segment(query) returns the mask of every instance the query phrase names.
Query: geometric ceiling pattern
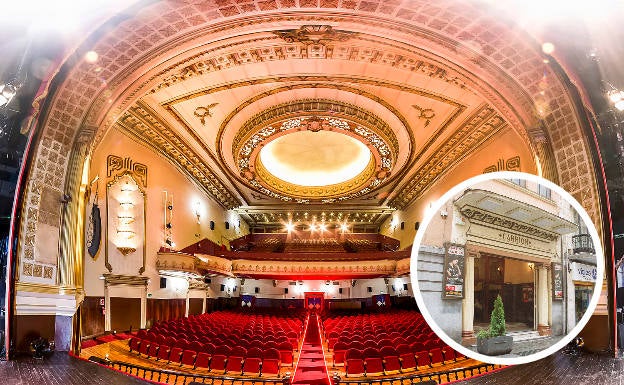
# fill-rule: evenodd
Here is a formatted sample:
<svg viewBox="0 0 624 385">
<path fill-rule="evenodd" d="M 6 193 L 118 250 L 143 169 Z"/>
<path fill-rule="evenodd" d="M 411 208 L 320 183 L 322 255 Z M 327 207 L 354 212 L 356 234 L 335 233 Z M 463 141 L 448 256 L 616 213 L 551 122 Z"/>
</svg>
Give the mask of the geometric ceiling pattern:
<svg viewBox="0 0 624 385">
<path fill-rule="evenodd" d="M 250 224 L 277 222 L 290 215 L 358 217 L 362 223 L 379 224 L 395 209 L 407 209 L 445 176 L 465 164 L 487 144 L 494 147 L 503 134 L 514 138 L 514 145 L 528 156 L 523 159 L 523 171 L 535 172 L 561 184 L 577 198 L 594 218 L 598 218 L 598 200 L 588 147 L 569 85 L 562 81 L 561 69 L 547 60 L 535 39 L 506 21 L 497 19 L 474 4 L 458 1 L 379 1 L 305 0 L 221 1 L 207 2 L 156 2 L 140 4 L 123 20 L 112 20 L 94 33 L 87 47 L 100 55 L 96 64 L 79 60 L 85 53 L 78 48 L 75 56 L 78 63 L 67 71 L 44 118 L 43 144 L 38 154 L 44 172 L 50 147 L 58 143 L 61 152 L 69 153 L 79 127 L 93 127 L 96 134 L 86 139 L 92 151 L 107 130 L 113 126 L 153 148 L 174 163 L 226 209 L 236 209 Z M 323 167 L 333 171 L 332 158 L 345 162 L 338 150 L 347 137 L 361 143 L 370 154 L 354 174 L 330 184 L 319 177 L 318 183 L 299 184 L 281 179 L 262 163 L 262 149 L 274 142 L 277 159 L 291 153 L 304 132 L 319 133 L 327 131 Z M 313 162 L 303 156 L 288 166 L 308 170 Z M 490 154 L 494 164 L 498 155 Z"/>
</svg>

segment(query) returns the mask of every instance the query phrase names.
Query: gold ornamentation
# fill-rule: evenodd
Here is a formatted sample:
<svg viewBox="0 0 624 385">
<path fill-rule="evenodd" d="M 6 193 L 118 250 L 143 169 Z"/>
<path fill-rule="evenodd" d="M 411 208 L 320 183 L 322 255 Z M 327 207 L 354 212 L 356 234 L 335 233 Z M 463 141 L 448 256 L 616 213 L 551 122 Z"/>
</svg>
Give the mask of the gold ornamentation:
<svg viewBox="0 0 624 385">
<path fill-rule="evenodd" d="M 350 31 L 334 30 L 332 26 L 328 25 L 303 25 L 298 29 L 294 29 L 275 31 L 272 32 L 288 43 L 294 43 L 296 42 L 308 45 L 312 44 L 325 45 L 330 42 L 343 42 L 357 36 L 358 34 Z"/>
<path fill-rule="evenodd" d="M 109 177 L 126 172 L 129 172 L 133 177 L 141 183 L 142 187 L 147 188 L 147 166 L 141 163 L 134 162 L 128 157 L 124 158 L 114 155 L 109 155 L 107 158 L 107 177 Z"/>
<path fill-rule="evenodd" d="M 36 277 L 42 277 L 43 273 L 43 266 L 39 264 L 34 264 L 33 269 L 33 276 Z"/>
<path fill-rule="evenodd" d="M 132 247 L 117 247 L 117 249 L 123 254 L 121 255 L 127 256 L 127 255 L 136 251 L 136 248 Z"/>
<path fill-rule="evenodd" d="M 457 163 L 469 154 L 471 149 L 476 148 L 493 135 L 507 127 L 507 123 L 490 106 L 485 106 L 474 114 L 469 122 L 461 127 L 448 138 L 444 143 L 439 146 L 427 160 L 410 179 L 406 185 L 402 187 L 401 192 L 390 203 L 391 207 L 402 209 L 408 206 L 432 183 L 441 175 L 440 171 Z"/>
<path fill-rule="evenodd" d="M 483 172 L 486 173 L 500 171 L 520 171 L 520 156 L 515 156 L 506 160 L 503 159 L 499 159 L 496 165 L 491 165 L 485 168 Z"/>
<path fill-rule="evenodd" d="M 327 99 L 302 99 L 275 105 L 251 117 L 236 132 L 233 143 L 241 143 L 261 126 L 267 126 L 278 121 L 304 114 L 313 114 L 317 115 L 322 114 L 340 118 L 353 123 L 368 127 L 377 134 L 385 139 L 396 158 L 399 151 L 399 144 L 393 129 L 383 120 L 373 113 L 353 104 Z M 403 122 L 406 130 L 411 131 L 406 121 L 397 110 L 379 100 L 376 101 L 388 109 Z M 257 99 L 247 100 L 243 105 L 247 105 Z M 225 124 L 232 117 L 231 113 L 224 121 Z M 237 153 L 236 146 L 233 146 L 233 153 Z M 239 106 L 234 112 L 240 110 Z"/>
<path fill-rule="evenodd" d="M 257 176 L 256 180 L 272 191 L 275 191 L 289 197 L 307 199 L 322 199 L 337 198 L 356 191 L 369 181 L 375 180 L 376 163 L 372 157 L 365 169 L 358 175 L 350 180 L 335 185 L 319 186 L 302 186 L 287 182 L 277 178 L 270 173 L 264 166 L 258 157 L 255 164 L 256 168 Z"/>
<path fill-rule="evenodd" d="M 31 277 L 33 274 L 33 264 L 31 263 L 24 263 L 23 266 L 23 275 L 29 277 Z"/>
<path fill-rule="evenodd" d="M 141 107 L 133 108 L 116 122 L 118 127 L 150 145 L 157 151 L 162 153 L 188 173 L 189 177 L 197 181 L 217 202 L 227 209 L 231 209 L 240 206 L 240 203 L 212 171 L 195 151 L 172 129 L 162 123 L 152 115 L 152 113 Z"/>
<path fill-rule="evenodd" d="M 558 234 L 533 226 L 523 222 L 517 221 L 512 218 L 502 216 L 471 206 L 464 206 L 460 211 L 462 215 L 472 221 L 500 227 L 520 233 L 550 241 L 554 241 L 558 238 Z"/>
<path fill-rule="evenodd" d="M 240 174 L 249 184 L 264 194 L 286 202 L 294 201 L 298 203 L 310 203 L 314 200 L 324 204 L 351 199 L 364 195 L 381 185 L 390 174 L 395 156 L 392 152 L 387 142 L 373 130 L 363 126 L 332 115 L 328 116 L 314 115 L 310 117 L 295 117 L 257 128 L 243 143 L 234 143 L 233 148 Z M 271 175 L 263 166 L 257 154 L 264 145 L 285 132 L 305 129 L 310 129 L 315 132 L 322 130 L 330 130 L 346 133 L 368 146 L 373 155 L 366 169 L 356 177 L 348 181 L 330 186 L 299 186 L 281 180 Z"/>
<path fill-rule="evenodd" d="M 418 111 L 418 115 L 417 117 L 421 119 L 425 119 L 425 123 L 424 126 L 426 127 L 430 124 L 430 120 L 434 118 L 435 117 L 435 113 L 433 109 L 428 108 L 424 109 L 420 107 L 417 105 L 412 105 L 412 107 Z"/>
<path fill-rule="evenodd" d="M 206 116 L 211 117 L 213 116 L 211 111 L 209 111 L 220 103 L 213 103 L 203 107 L 204 106 L 197 107 L 194 111 L 194 115 L 199 118 L 202 125 L 205 125 L 205 120 Z"/>
<path fill-rule="evenodd" d="M 53 268 L 48 266 L 44 266 L 44 268 L 43 277 L 47 279 L 52 279 L 53 277 Z"/>
</svg>

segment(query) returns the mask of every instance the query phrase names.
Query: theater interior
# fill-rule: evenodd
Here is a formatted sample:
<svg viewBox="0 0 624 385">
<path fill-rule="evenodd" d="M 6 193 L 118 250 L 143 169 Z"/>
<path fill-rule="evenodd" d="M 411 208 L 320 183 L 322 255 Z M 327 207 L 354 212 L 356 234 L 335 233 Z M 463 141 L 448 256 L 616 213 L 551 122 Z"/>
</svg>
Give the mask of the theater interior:
<svg viewBox="0 0 624 385">
<path fill-rule="evenodd" d="M 0 44 L 8 54 L 0 62 L 2 244 L 2 356 L 0 373 L 18 380 L 28 368 L 39 365 L 40 383 L 52 383 L 47 371 L 62 370 L 65 383 L 220 383 L 316 384 L 402 382 L 535 383 L 534 369 L 571 380 L 589 371 L 602 379 L 604 366 L 619 376 L 616 277 L 621 222 L 622 133 L 618 125 L 624 109 L 624 78 L 617 63 L 621 48 L 614 42 L 624 34 L 615 16 L 624 14 L 621 3 L 607 0 L 591 6 L 553 1 L 559 6 L 524 2 L 392 0 L 137 0 L 65 5 L 13 5 L 0 31 L 10 38 Z M 563 187 L 583 206 L 599 233 L 605 257 L 605 279 L 599 304 L 581 335 L 586 343 L 581 357 L 558 353 L 534 364 L 510 367 L 479 362 L 451 349 L 427 325 L 415 304 L 409 266 L 414 238 L 427 211 L 447 190 L 470 177 L 494 171 L 518 171 L 541 176 Z M 55 19 L 60 26 L 42 26 Z"/>
</svg>

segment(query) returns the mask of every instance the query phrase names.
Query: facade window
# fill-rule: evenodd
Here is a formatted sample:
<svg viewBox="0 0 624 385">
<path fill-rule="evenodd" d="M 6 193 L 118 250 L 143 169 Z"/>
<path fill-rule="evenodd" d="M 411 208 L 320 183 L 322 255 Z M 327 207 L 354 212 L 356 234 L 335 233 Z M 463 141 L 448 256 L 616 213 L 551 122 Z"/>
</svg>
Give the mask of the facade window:
<svg viewBox="0 0 624 385">
<path fill-rule="evenodd" d="M 522 187 L 526 188 L 526 180 L 524 179 L 509 179 L 509 181 L 513 183 Z"/>
<path fill-rule="evenodd" d="M 538 184 L 538 193 L 539 195 L 548 199 L 551 199 L 551 190 L 548 188 L 544 186 Z"/>
</svg>

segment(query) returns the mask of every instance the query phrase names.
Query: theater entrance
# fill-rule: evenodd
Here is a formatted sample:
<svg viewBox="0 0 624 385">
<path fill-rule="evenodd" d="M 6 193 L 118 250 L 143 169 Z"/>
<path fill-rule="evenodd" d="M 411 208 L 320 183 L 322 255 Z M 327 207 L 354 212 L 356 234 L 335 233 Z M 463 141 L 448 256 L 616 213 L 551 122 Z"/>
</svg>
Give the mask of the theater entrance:
<svg viewBox="0 0 624 385">
<path fill-rule="evenodd" d="M 474 323 L 475 331 L 489 326 L 490 319 L 496 297 L 500 294 L 502 298 L 507 328 L 509 332 L 535 329 L 535 292 L 534 288 L 535 280 L 533 265 L 526 261 L 495 255 L 482 253 L 480 258 L 475 260 Z"/>
</svg>

